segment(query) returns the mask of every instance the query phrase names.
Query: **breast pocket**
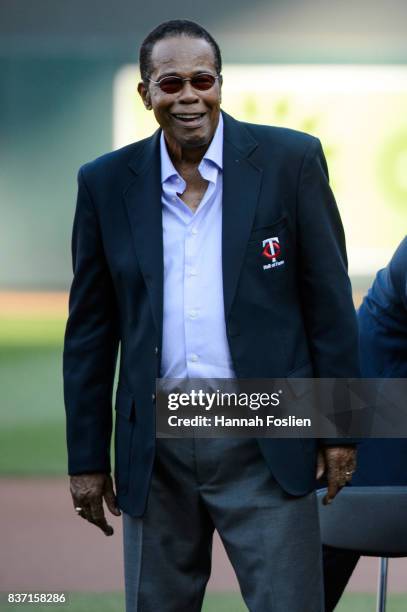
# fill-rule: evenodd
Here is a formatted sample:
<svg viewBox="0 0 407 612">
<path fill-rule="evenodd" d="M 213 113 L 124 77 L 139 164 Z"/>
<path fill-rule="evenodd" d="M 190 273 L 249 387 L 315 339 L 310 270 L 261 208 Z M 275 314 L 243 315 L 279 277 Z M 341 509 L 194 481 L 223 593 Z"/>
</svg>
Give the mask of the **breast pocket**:
<svg viewBox="0 0 407 612">
<path fill-rule="evenodd" d="M 253 229 L 249 237 L 248 244 L 258 243 L 274 235 L 278 236 L 278 234 L 286 230 L 287 226 L 287 219 L 285 215 L 284 215 L 271 224 L 257 227 L 253 228 Z"/>
<path fill-rule="evenodd" d="M 272 224 L 265 226 L 254 228 L 251 233 L 247 245 L 247 260 L 250 266 L 261 272 L 282 269 L 289 264 L 289 247 L 290 237 L 288 229 L 287 218 L 284 216 Z"/>
<path fill-rule="evenodd" d="M 130 477 L 130 469 L 132 446 L 134 436 L 135 422 L 135 410 L 134 397 L 125 389 L 121 387 L 117 389 L 115 408 L 116 412 L 115 429 L 115 479 L 117 492 L 125 493 L 127 491 Z"/>
</svg>

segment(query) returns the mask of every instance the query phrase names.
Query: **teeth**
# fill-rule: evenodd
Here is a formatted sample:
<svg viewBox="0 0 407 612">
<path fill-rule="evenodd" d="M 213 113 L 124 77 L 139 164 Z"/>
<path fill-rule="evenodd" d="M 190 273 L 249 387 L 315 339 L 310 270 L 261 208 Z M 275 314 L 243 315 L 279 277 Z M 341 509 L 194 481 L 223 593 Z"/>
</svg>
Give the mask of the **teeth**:
<svg viewBox="0 0 407 612">
<path fill-rule="evenodd" d="M 186 119 L 190 119 L 197 118 L 201 116 L 201 114 L 175 114 L 174 116 L 177 118 Z"/>
</svg>

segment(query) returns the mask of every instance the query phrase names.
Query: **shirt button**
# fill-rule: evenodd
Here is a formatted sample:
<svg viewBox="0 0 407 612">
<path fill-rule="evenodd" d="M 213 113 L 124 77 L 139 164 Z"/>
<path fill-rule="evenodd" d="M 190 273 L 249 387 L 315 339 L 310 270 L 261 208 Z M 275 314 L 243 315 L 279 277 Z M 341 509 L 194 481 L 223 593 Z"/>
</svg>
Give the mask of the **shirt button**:
<svg viewBox="0 0 407 612">
<path fill-rule="evenodd" d="M 190 311 L 189 312 L 189 317 L 193 319 L 197 317 L 197 312 L 196 310 L 192 310 Z"/>
<path fill-rule="evenodd" d="M 196 235 L 198 232 L 197 228 L 192 228 L 191 233 L 194 235 Z"/>
<path fill-rule="evenodd" d="M 194 354 L 192 354 L 190 360 L 193 362 L 197 362 L 198 360 L 198 355 Z"/>
<path fill-rule="evenodd" d="M 190 270 L 189 275 L 192 276 L 197 276 L 197 271 L 195 269 L 191 269 L 193 270 Z"/>
<path fill-rule="evenodd" d="M 178 200 L 176 199 L 178 198 L 174 197 L 171 199 L 175 202 Z"/>
</svg>

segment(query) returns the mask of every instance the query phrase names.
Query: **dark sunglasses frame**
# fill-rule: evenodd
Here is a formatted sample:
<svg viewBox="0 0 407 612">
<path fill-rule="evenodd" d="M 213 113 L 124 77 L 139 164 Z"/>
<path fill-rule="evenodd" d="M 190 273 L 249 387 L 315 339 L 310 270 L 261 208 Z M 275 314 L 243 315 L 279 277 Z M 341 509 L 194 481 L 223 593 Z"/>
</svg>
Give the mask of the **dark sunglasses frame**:
<svg viewBox="0 0 407 612">
<path fill-rule="evenodd" d="M 186 81 L 190 81 L 193 88 L 199 91 L 206 91 L 210 89 L 214 86 L 215 82 L 221 78 L 221 75 L 215 75 L 208 73 L 200 73 L 190 78 L 184 78 L 174 75 L 168 75 L 157 81 L 149 78 L 148 80 L 153 83 L 159 86 L 161 90 L 165 93 L 179 93 L 182 89 Z M 201 87 L 197 86 L 201 77 L 210 77 L 210 80 L 214 79 L 209 86 Z M 170 80 L 173 84 L 177 83 L 176 88 L 171 91 L 166 91 L 165 87 L 165 83 L 169 84 Z"/>
</svg>

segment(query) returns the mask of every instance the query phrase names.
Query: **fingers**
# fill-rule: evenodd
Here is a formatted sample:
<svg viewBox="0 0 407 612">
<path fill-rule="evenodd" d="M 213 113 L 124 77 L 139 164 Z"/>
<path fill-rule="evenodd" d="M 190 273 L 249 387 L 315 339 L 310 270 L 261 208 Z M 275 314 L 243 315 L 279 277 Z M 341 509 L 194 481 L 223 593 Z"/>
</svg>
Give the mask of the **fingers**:
<svg viewBox="0 0 407 612">
<path fill-rule="evenodd" d="M 106 480 L 106 482 L 103 496 L 107 506 L 109 510 L 112 514 L 116 516 L 120 516 L 121 514 L 116 501 L 116 497 L 114 493 L 112 480 L 110 476 Z"/>
<path fill-rule="evenodd" d="M 112 527 L 107 523 L 103 509 L 102 498 L 98 499 L 96 498 L 89 502 L 80 502 L 78 499 L 74 500 L 74 504 L 77 514 L 89 522 L 97 526 L 108 536 L 113 535 L 114 531 Z"/>
<path fill-rule="evenodd" d="M 323 500 L 323 504 L 325 505 L 329 505 L 333 500 L 342 487 L 338 482 L 333 479 L 329 479 L 329 476 L 328 478 L 328 484 L 327 493 L 324 497 Z"/>
<path fill-rule="evenodd" d="M 345 472 L 346 476 L 352 476 L 356 469 L 356 451 L 354 454 L 350 455 L 345 464 Z"/>
<path fill-rule="evenodd" d="M 114 532 L 113 527 L 107 523 L 104 512 L 103 507 L 102 498 L 98 498 L 90 505 L 89 512 L 89 516 L 88 521 L 94 524 L 100 528 L 104 532 L 106 536 L 111 536 Z"/>
<path fill-rule="evenodd" d="M 339 492 L 351 479 L 356 467 L 356 451 L 354 447 L 329 447 L 324 449 L 325 460 L 327 467 L 327 476 L 328 486 L 327 493 L 323 499 L 323 505 L 330 504 Z"/>
<path fill-rule="evenodd" d="M 356 451 L 352 451 L 345 455 L 342 463 L 339 467 L 340 473 L 340 478 L 343 482 L 343 486 L 349 482 L 352 478 L 353 474 L 356 469 Z"/>
<path fill-rule="evenodd" d="M 70 487 L 74 507 L 77 514 L 89 522 L 96 525 L 108 536 L 113 535 L 114 531 L 111 525 L 108 524 L 105 517 L 103 506 L 103 499 L 106 489 L 108 496 L 110 506 L 115 510 L 114 514 L 121 515 L 116 505 L 112 482 L 110 475 L 104 474 L 92 474 L 90 475 L 83 475 L 71 476 Z"/>
</svg>

